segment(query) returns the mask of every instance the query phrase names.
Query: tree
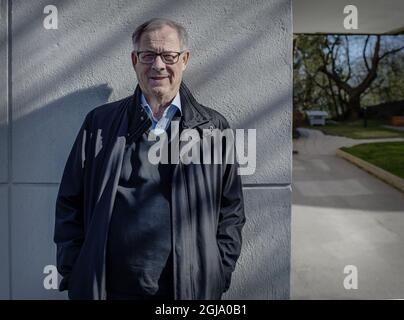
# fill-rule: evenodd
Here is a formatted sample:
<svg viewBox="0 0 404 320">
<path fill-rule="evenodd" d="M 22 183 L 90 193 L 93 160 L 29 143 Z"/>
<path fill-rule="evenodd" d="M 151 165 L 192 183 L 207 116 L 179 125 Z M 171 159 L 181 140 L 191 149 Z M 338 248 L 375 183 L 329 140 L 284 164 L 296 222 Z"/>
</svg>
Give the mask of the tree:
<svg viewBox="0 0 404 320">
<path fill-rule="evenodd" d="M 322 65 L 324 50 L 324 44 L 326 40 L 326 35 L 316 35 L 312 36 L 300 35 L 294 37 L 294 107 L 302 110 L 313 109 L 328 110 L 334 117 L 338 118 L 345 111 L 345 93 L 337 87 L 329 78 L 319 71 L 319 65 Z"/>
<path fill-rule="evenodd" d="M 357 119 L 360 112 L 361 104 L 361 97 L 370 87 L 376 78 L 379 65 L 381 61 L 391 55 L 395 54 L 404 49 L 404 46 L 397 47 L 392 49 L 388 49 L 381 53 L 381 36 L 366 36 L 362 52 L 362 56 L 366 71 L 358 83 L 353 84 L 351 80 L 353 76 L 352 70 L 349 40 L 349 36 L 344 36 L 344 42 L 341 35 L 336 36 L 327 36 L 324 45 L 324 54 L 320 55 L 322 59 L 322 65 L 317 69 L 327 76 L 329 80 L 335 84 L 341 91 L 345 92 L 348 98 L 346 105 L 347 108 L 344 115 L 348 119 L 353 120 Z M 367 56 L 367 50 L 371 37 L 375 37 L 373 49 L 370 57 Z M 340 52 L 341 47 L 345 49 L 345 59 L 341 59 Z"/>
</svg>

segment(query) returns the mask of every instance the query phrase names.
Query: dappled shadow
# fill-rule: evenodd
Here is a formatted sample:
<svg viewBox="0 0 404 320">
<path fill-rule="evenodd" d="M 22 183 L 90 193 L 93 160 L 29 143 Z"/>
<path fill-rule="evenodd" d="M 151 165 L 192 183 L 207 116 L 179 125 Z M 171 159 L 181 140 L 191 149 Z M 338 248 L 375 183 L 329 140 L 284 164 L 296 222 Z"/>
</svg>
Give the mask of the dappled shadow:
<svg viewBox="0 0 404 320">
<path fill-rule="evenodd" d="M 27 65 L 23 68 L 17 67 L 20 60 L 16 53 L 23 52 L 25 58 L 26 47 L 31 37 L 35 36 L 34 32 L 47 32 L 39 29 L 43 26 L 37 22 L 42 22 L 44 16 L 38 16 L 34 25 L 27 24 L 24 28 L 26 19 L 17 20 L 13 24 L 13 56 L 18 58 L 13 59 L 13 80 L 18 83 L 37 70 L 38 64 L 46 62 L 62 65 L 39 83 L 30 81 L 33 85 L 29 86 L 29 82 L 20 89 L 18 85 L 13 88 L 14 105 L 19 106 L 19 112 L 24 114 L 32 110 L 32 106 L 36 106 L 45 97 L 54 91 L 63 88 L 77 77 L 88 64 L 102 57 L 109 57 L 112 52 L 124 44 L 128 46 L 127 58 L 129 66 L 131 43 L 130 37 L 134 27 L 149 18 L 161 15 L 161 4 L 155 2 L 148 10 L 144 10 L 137 16 L 132 14 L 141 3 L 137 1 L 131 1 L 129 5 L 124 7 L 121 17 L 122 24 L 113 26 L 107 29 L 100 29 L 106 35 L 98 37 L 89 44 L 80 43 L 80 46 L 73 47 L 64 41 L 68 38 L 70 42 L 76 42 L 81 30 L 84 26 L 80 25 L 70 28 L 68 33 L 56 43 L 58 50 L 51 52 L 48 47 L 40 46 L 37 51 L 30 50 L 30 58 L 27 62 L 37 61 L 31 65 Z M 166 6 L 164 15 L 169 15 L 182 5 L 186 5 L 185 1 L 181 0 Z M 93 10 L 92 6 L 83 8 L 81 15 L 93 15 Z M 58 8 L 61 3 L 74 2 L 65 0 L 53 2 Z M 43 9 L 35 7 L 35 12 L 41 13 Z M 21 14 L 29 15 L 22 10 Z M 122 25 L 128 30 L 122 30 Z M 70 19 L 74 21 L 74 17 L 68 17 Z M 24 111 L 27 107 L 30 110 Z M 87 48 L 82 50 L 87 44 Z M 111 60 L 116 59 L 111 56 Z"/>
<path fill-rule="evenodd" d="M 229 299 L 289 299 L 290 249 L 290 215 L 285 213 L 290 209 L 290 190 L 277 191 L 275 190 L 254 189 L 245 191 L 245 207 L 247 214 L 247 221 L 243 231 L 243 249 L 236 270 L 236 274 L 240 276 L 241 280 L 234 284 L 233 291 L 226 294 L 224 298 Z"/>
<path fill-rule="evenodd" d="M 83 38 L 92 40 L 85 43 L 79 41 L 81 25 L 74 25 L 75 20 L 85 24 L 93 14 L 91 6 L 83 6 L 82 18 L 69 20 L 69 25 L 59 31 L 60 38 L 54 37 L 56 49 L 50 46 L 31 51 L 29 58 L 26 53 L 43 20 L 43 7 L 36 3 L 26 11 L 20 9 L 20 15 L 30 16 L 34 19 L 13 19 L 13 49 L 18 58 L 13 61 L 13 137 L 13 182 L 55 183 L 59 182 L 68 153 L 84 117 L 89 110 L 110 100 L 112 93 L 117 94 L 113 81 L 124 82 L 123 87 L 134 88 L 135 84 L 124 80 L 127 74 L 134 76 L 132 69 L 113 69 L 120 62 L 114 51 L 123 46 L 130 50 L 130 35 L 134 26 L 152 17 L 160 16 L 164 6 L 164 16 L 171 17 L 187 10 L 191 11 L 195 3 L 184 1 L 156 1 L 145 9 L 142 1 L 132 1 L 126 6 L 121 6 L 122 14 L 119 18 L 120 22 L 109 26 L 107 22 L 99 30 L 95 27 L 85 30 L 95 33 L 90 36 L 83 33 Z M 240 101 L 251 101 L 247 113 L 242 105 L 234 105 L 233 109 L 239 109 L 232 121 L 233 127 L 266 129 L 257 131 L 258 145 L 257 174 L 249 178 L 253 183 L 262 182 L 290 183 L 291 153 L 290 133 L 291 103 L 291 87 L 279 91 L 266 82 L 270 77 L 265 72 L 273 72 L 277 88 L 292 85 L 286 79 L 276 73 L 292 63 L 283 56 L 274 55 L 268 60 L 262 60 L 271 65 L 262 64 L 262 75 L 251 79 L 240 70 L 240 78 L 228 86 Z M 222 20 L 218 19 L 211 23 L 203 17 L 199 17 L 204 25 L 196 27 L 196 31 L 202 29 L 208 35 L 196 44 L 199 50 L 196 54 L 203 55 L 206 46 L 225 47 L 223 51 L 207 59 L 208 63 L 200 68 L 207 72 L 192 71 L 192 64 L 185 78 L 190 80 L 192 91 L 202 92 L 208 83 L 230 69 L 237 68 L 239 63 L 248 61 L 248 57 L 257 49 L 257 43 L 268 41 L 273 36 L 279 40 L 282 36 L 289 36 L 282 26 L 273 31 L 259 29 L 259 19 L 277 19 L 279 13 L 288 13 L 280 0 L 270 4 L 260 3 L 266 8 L 257 13 L 253 6 L 247 4 L 238 8 L 228 9 L 231 13 L 228 19 L 242 24 L 246 34 L 233 33 L 227 42 L 211 40 L 210 35 L 223 34 Z M 281 209 L 283 215 L 275 216 L 266 221 L 259 233 L 246 235 L 250 244 L 247 248 L 253 253 L 265 251 L 267 245 L 271 246 L 270 257 L 282 257 L 280 264 L 261 259 L 250 260 L 254 263 L 252 270 L 271 271 L 265 283 L 253 277 L 251 270 L 244 269 L 243 288 L 237 288 L 237 295 L 241 297 L 245 287 L 251 293 L 258 287 L 272 283 L 273 287 L 266 289 L 266 297 L 288 297 L 288 270 L 283 269 L 290 254 L 286 249 L 290 235 L 289 230 L 280 231 L 270 225 L 287 226 L 289 217 L 288 208 Z M 254 92 L 247 92 L 248 98 L 238 89 L 255 80 L 259 88 L 271 87 L 273 95 L 258 103 Z M 78 1 L 54 1 L 60 12 L 67 15 L 72 4 L 78 6 Z M 277 243 L 262 242 L 264 247 L 256 247 L 255 243 L 268 233 L 269 228 L 278 239 Z M 219 111 L 223 111 L 222 105 L 223 94 L 216 90 L 214 99 L 218 101 Z M 185 26 L 195 24 L 193 19 L 181 16 L 180 20 Z M 253 208 L 247 208 L 247 217 L 259 213 Z M 278 168 L 273 168 L 273 163 L 283 167 L 281 176 Z M 229 59 L 233 54 L 245 59 Z M 265 202 L 261 207 L 270 207 L 273 203 Z M 127 52 L 127 66 L 131 66 Z M 38 79 L 38 71 L 44 77 Z M 36 12 L 34 17 L 28 13 Z M 76 89 L 81 86 L 88 89 Z M 259 32 L 254 32 L 257 25 Z M 269 212 L 258 212 L 263 215 Z M 99 68 L 104 72 L 98 73 Z M 259 52 L 264 55 L 269 53 Z"/>
<path fill-rule="evenodd" d="M 112 92 L 113 91 L 105 84 L 77 91 L 50 102 L 42 107 L 14 121 L 12 130 L 13 138 L 13 148 L 12 152 L 13 166 L 13 182 L 55 183 L 59 182 L 65 162 L 71 147 L 87 113 L 92 109 L 107 102 Z M 32 165 L 36 167 L 32 171 Z"/>
</svg>

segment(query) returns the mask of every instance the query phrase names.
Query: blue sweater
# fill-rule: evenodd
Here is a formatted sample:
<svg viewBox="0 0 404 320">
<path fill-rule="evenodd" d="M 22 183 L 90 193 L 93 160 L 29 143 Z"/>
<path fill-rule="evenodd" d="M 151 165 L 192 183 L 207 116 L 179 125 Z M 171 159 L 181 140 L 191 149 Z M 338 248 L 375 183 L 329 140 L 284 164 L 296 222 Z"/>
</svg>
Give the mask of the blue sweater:
<svg viewBox="0 0 404 320">
<path fill-rule="evenodd" d="M 173 279 L 171 254 L 171 220 L 170 216 L 171 182 L 172 169 L 170 165 L 153 165 L 148 161 L 147 154 L 150 147 L 154 142 L 148 142 L 146 132 L 140 139 L 131 145 L 126 146 L 121 173 L 108 235 L 106 265 L 106 290 L 112 295 L 120 297 L 137 297 L 160 296 L 168 299 L 172 293 Z"/>
</svg>

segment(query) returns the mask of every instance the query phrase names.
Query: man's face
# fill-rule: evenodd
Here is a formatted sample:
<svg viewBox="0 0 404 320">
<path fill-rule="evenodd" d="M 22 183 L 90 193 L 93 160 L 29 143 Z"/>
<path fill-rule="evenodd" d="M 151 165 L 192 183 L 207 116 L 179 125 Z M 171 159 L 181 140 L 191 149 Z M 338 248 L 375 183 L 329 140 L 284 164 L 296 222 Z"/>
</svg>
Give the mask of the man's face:
<svg viewBox="0 0 404 320">
<path fill-rule="evenodd" d="M 179 89 L 182 79 L 182 74 L 186 67 L 189 57 L 189 51 L 186 51 L 180 55 L 177 63 L 173 64 L 167 64 L 163 62 L 161 56 L 157 56 L 152 64 L 146 64 L 140 62 L 136 52 L 132 52 L 132 61 L 141 90 L 148 100 L 154 99 L 161 103 L 168 103 L 174 98 Z M 141 36 L 139 46 L 137 51 L 152 51 L 157 53 L 166 52 L 181 52 L 181 44 L 176 30 L 168 26 L 163 26 L 162 28 L 146 32 Z"/>
</svg>

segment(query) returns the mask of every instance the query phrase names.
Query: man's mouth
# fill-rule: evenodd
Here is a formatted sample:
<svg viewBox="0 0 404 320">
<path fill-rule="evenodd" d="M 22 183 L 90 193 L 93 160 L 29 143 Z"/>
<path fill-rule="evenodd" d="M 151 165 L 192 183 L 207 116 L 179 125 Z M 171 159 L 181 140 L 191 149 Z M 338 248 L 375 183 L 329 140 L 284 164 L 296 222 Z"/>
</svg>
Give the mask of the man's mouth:
<svg viewBox="0 0 404 320">
<path fill-rule="evenodd" d="M 155 77 L 150 77 L 150 79 L 155 80 L 163 80 L 169 77 L 167 76 L 153 76 Z"/>
</svg>

